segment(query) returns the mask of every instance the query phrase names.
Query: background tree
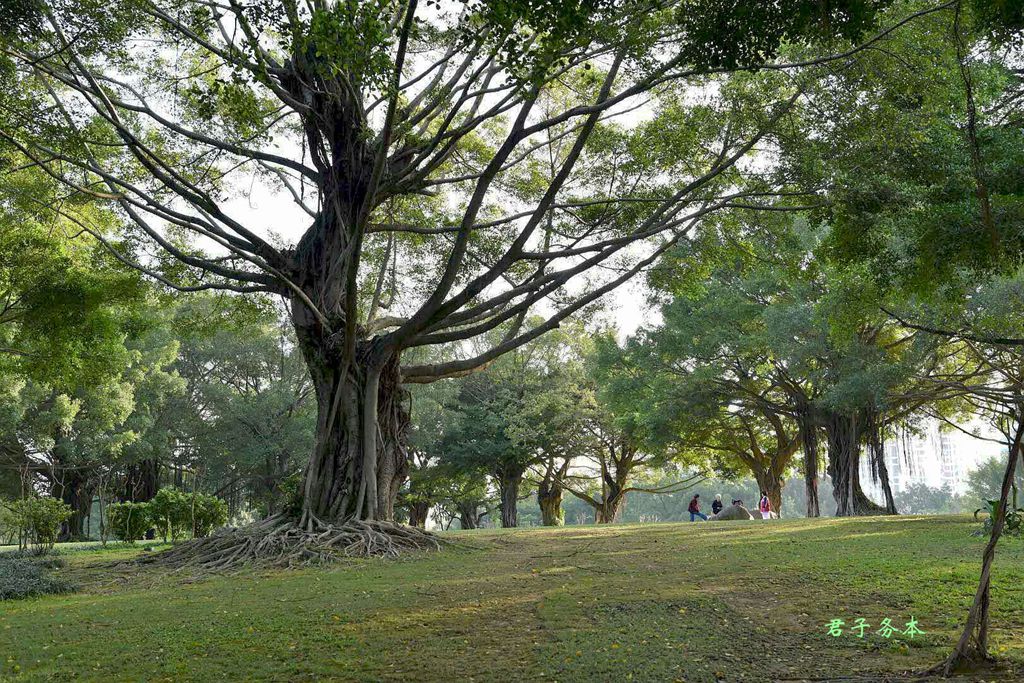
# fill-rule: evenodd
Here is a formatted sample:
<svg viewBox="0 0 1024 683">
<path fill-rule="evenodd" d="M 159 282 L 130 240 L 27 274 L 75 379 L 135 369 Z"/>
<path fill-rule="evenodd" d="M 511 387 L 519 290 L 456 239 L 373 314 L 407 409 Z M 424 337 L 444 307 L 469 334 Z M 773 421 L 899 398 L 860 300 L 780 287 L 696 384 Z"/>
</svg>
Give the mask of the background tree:
<svg viewBox="0 0 1024 683">
<path fill-rule="evenodd" d="M 948 13 L 933 15 L 900 37 L 914 48 L 858 57 L 857 64 L 833 91 L 822 83 L 818 115 L 841 123 L 819 139 L 829 159 L 829 218 L 835 227 L 830 245 L 836 262 L 874 284 L 876 304 L 906 329 L 948 339 L 967 360 L 964 369 L 950 372 L 938 381 L 1003 415 L 1009 454 L 999 490 L 1004 504 L 1013 479 L 1019 444 L 1019 413 L 1014 364 L 1017 314 L 1005 315 L 1018 301 L 1012 295 L 1020 264 L 1020 181 L 1015 171 L 1021 155 L 1019 117 L 1019 34 L 1023 25 L 1018 7 L 956 2 Z M 965 664 L 986 659 L 990 570 L 1003 520 L 996 520 L 995 532 L 984 553 L 979 587 L 958 645 L 940 668 L 946 675 Z"/>
<path fill-rule="evenodd" d="M 314 421 L 314 402 L 308 373 L 290 330 L 282 326 L 280 312 L 266 301 L 263 306 L 234 301 L 219 302 L 212 299 L 199 299 L 183 307 L 178 319 L 183 341 L 177 367 L 190 386 L 185 405 L 174 407 L 187 413 L 178 421 L 173 466 L 204 472 L 204 488 L 231 501 L 236 512 L 242 499 L 260 517 L 281 512 L 283 504 L 282 483 L 289 477 L 298 475 L 313 437 Z"/>
</svg>

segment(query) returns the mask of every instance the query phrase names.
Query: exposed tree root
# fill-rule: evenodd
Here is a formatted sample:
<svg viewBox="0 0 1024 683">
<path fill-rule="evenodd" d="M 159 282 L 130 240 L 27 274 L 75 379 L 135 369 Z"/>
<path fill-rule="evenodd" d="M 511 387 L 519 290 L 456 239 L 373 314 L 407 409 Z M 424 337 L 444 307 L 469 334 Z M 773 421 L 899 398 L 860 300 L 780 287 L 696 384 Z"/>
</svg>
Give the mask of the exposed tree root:
<svg viewBox="0 0 1024 683">
<path fill-rule="evenodd" d="M 226 571 L 246 566 L 269 567 L 294 567 L 328 563 L 351 557 L 396 557 L 409 551 L 440 550 L 444 541 L 430 532 L 390 522 L 350 520 L 336 525 L 320 522 L 302 527 L 293 520 L 281 517 L 273 517 L 245 527 L 225 530 L 209 537 L 189 541 L 163 552 L 141 558 L 140 562 L 172 569 L 197 569 L 211 571 Z"/>
</svg>

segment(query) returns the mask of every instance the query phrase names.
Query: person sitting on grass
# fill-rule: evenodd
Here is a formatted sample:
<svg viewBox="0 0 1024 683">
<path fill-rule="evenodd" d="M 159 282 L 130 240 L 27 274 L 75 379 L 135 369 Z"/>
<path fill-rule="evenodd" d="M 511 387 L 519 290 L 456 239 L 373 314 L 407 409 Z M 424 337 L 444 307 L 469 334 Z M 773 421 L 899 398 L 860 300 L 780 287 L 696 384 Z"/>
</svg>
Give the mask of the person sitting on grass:
<svg viewBox="0 0 1024 683">
<path fill-rule="evenodd" d="M 708 519 L 707 515 L 700 512 L 699 501 L 699 494 L 695 494 L 689 504 L 690 521 L 693 522 L 698 517 L 705 521 Z"/>
<path fill-rule="evenodd" d="M 722 498 L 722 494 L 717 494 L 712 504 L 712 513 L 717 515 L 721 511 L 723 507 Z"/>
</svg>

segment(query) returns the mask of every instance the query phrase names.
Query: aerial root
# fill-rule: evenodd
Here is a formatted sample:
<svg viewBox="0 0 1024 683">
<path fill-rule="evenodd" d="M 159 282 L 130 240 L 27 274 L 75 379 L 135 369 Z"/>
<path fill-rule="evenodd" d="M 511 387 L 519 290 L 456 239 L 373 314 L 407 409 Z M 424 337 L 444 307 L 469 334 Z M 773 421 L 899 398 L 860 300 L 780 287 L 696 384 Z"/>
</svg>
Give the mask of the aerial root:
<svg viewBox="0 0 1024 683">
<path fill-rule="evenodd" d="M 352 557 L 378 557 L 395 558 L 410 551 L 441 550 L 443 540 L 427 531 L 390 522 L 351 520 L 336 525 L 318 522 L 303 526 L 285 518 L 270 518 L 249 526 L 222 531 L 209 537 L 189 541 L 163 552 L 141 558 L 141 562 L 172 569 L 196 569 L 212 571 L 226 571 L 246 566 L 267 567 L 297 567 L 329 563 Z"/>
</svg>

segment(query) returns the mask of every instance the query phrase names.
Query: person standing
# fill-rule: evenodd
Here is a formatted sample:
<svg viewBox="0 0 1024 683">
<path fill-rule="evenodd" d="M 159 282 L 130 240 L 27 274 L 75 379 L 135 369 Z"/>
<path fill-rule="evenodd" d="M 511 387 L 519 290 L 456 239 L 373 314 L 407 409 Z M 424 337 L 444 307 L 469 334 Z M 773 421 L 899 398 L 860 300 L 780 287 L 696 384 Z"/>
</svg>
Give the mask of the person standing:
<svg viewBox="0 0 1024 683">
<path fill-rule="evenodd" d="M 698 517 L 707 522 L 708 516 L 700 512 L 699 501 L 699 494 L 695 494 L 689 504 L 690 521 L 693 522 Z"/>
<path fill-rule="evenodd" d="M 770 501 L 765 492 L 763 490 L 761 493 L 761 498 L 759 504 L 759 509 L 761 513 L 763 519 L 771 519 L 771 506 Z"/>
<path fill-rule="evenodd" d="M 721 511 L 723 507 L 722 498 L 722 494 L 717 494 L 712 504 L 712 511 L 715 516 Z"/>
</svg>

